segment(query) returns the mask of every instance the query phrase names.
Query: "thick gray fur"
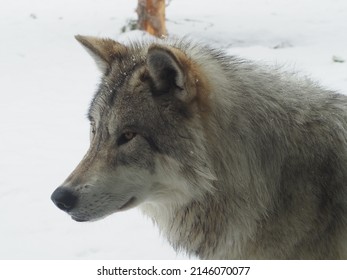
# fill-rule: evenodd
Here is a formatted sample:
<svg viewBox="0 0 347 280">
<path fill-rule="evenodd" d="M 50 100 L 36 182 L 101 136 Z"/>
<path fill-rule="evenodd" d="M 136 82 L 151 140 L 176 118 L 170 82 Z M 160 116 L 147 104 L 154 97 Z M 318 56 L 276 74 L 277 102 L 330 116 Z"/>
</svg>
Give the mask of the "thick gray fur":
<svg viewBox="0 0 347 280">
<path fill-rule="evenodd" d="M 347 97 L 322 87 L 309 79 L 233 57 L 207 47 L 183 41 L 173 42 L 138 43 L 121 47 L 114 45 L 117 52 L 113 60 L 100 58 L 103 44 L 109 44 L 106 55 L 114 41 L 79 36 L 78 40 L 98 57 L 97 62 L 104 73 L 100 87 L 91 105 L 89 116 L 94 129 L 89 152 L 62 187 L 73 191 L 78 198 L 78 204 L 68 213 L 77 220 L 84 221 L 98 219 L 118 211 L 138 206 L 155 222 L 174 248 L 203 259 L 347 259 Z M 123 134 L 130 130 L 131 134 Z"/>
</svg>

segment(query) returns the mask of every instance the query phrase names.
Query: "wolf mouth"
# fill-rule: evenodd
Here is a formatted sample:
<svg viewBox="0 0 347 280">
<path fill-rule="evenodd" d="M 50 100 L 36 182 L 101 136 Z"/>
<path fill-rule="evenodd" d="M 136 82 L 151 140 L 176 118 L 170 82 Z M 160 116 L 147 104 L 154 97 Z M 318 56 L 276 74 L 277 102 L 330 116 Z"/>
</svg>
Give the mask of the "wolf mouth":
<svg viewBox="0 0 347 280">
<path fill-rule="evenodd" d="M 71 216 L 71 217 L 74 221 L 81 222 L 86 222 L 91 221 L 89 219 L 75 216 Z"/>
<path fill-rule="evenodd" d="M 120 207 L 119 206 L 119 210 L 124 210 L 130 207 L 131 207 L 131 206 L 136 200 L 136 199 L 134 196 L 132 197 Z"/>
<path fill-rule="evenodd" d="M 137 198 L 133 196 L 117 209 L 120 211 L 125 210 L 129 208 L 135 203 L 136 199 Z M 80 222 L 86 222 L 91 221 L 96 219 L 85 217 L 86 216 L 81 216 L 70 214 L 72 219 L 75 221 Z"/>
</svg>

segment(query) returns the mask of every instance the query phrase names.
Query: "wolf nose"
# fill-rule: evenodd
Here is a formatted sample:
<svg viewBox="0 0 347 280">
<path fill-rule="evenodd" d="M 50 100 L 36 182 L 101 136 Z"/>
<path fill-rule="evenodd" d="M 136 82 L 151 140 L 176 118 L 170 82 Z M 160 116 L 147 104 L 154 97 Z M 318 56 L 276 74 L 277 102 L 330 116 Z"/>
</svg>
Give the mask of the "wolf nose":
<svg viewBox="0 0 347 280">
<path fill-rule="evenodd" d="M 62 187 L 58 187 L 53 193 L 51 196 L 51 199 L 58 208 L 64 211 L 66 211 L 70 210 L 74 208 L 77 202 L 77 196 L 70 190 L 66 188 Z"/>
</svg>

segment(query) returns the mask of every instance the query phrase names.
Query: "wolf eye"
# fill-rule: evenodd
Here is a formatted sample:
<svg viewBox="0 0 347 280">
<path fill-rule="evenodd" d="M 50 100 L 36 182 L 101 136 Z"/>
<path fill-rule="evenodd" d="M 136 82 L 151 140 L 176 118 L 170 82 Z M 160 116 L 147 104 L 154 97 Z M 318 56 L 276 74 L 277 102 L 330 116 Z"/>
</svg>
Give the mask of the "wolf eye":
<svg viewBox="0 0 347 280">
<path fill-rule="evenodd" d="M 133 132 L 128 132 L 124 133 L 124 136 L 127 141 L 128 141 L 135 137 L 135 133 Z"/>
<path fill-rule="evenodd" d="M 129 131 L 124 133 L 120 136 L 120 137 L 117 142 L 119 146 L 120 145 L 124 144 L 126 143 L 133 139 L 136 135 L 136 133 L 134 132 Z"/>
</svg>

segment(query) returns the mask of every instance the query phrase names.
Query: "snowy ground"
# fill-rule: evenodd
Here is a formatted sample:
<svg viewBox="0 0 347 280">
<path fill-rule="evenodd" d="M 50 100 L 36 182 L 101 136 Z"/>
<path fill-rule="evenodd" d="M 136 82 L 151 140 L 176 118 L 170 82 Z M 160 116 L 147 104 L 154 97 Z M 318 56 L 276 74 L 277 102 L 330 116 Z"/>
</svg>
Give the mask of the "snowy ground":
<svg viewBox="0 0 347 280">
<path fill-rule="evenodd" d="M 86 110 L 98 82 L 99 74 L 93 62 L 72 37 L 76 34 L 106 36 L 123 40 L 142 36 L 140 32 L 120 33 L 121 28 L 129 18 L 135 19 L 136 0 L 0 0 L 0 79 L 1 83 L 0 126 L 0 259 L 181 259 L 187 256 L 176 254 L 159 234 L 151 222 L 137 210 L 116 214 L 96 223 L 76 223 L 51 203 L 50 194 L 66 177 L 80 160 L 88 146 L 89 125 L 85 117 Z M 190 35 L 227 49 L 228 53 L 269 63 L 284 64 L 291 68 L 310 75 L 328 87 L 347 93 L 347 0 L 219 0 L 210 1 L 194 0 L 172 0 L 167 10 L 168 28 L 171 35 Z M 333 62 L 333 56 L 343 59 L 344 63 Z"/>
</svg>

